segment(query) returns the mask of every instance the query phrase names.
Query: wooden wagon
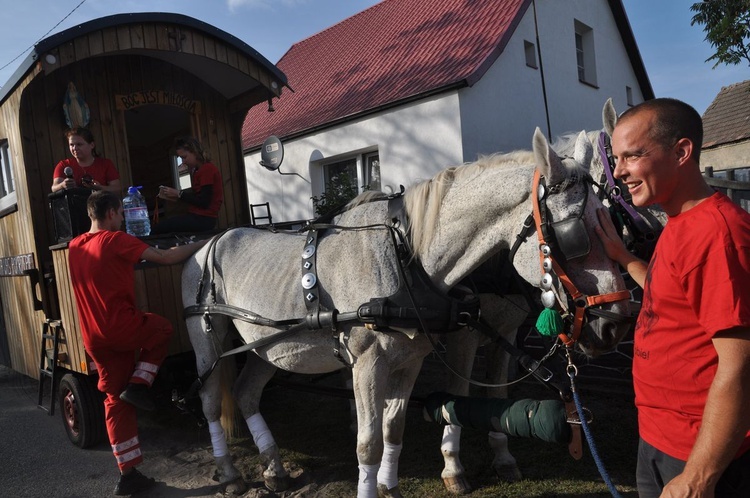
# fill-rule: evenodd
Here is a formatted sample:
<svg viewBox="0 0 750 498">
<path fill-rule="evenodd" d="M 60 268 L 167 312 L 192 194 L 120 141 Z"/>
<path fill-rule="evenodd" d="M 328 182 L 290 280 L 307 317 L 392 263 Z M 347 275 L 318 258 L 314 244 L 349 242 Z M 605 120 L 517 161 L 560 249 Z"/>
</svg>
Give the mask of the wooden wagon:
<svg viewBox="0 0 750 498">
<path fill-rule="evenodd" d="M 111 16 L 91 21 L 41 40 L 0 93 L 0 292 L 0 362 L 27 376 L 39 378 L 60 376 L 60 399 L 68 413 L 69 436 L 80 446 L 91 444 L 99 437 L 97 420 L 84 420 L 98 397 L 91 379 L 91 366 L 81 341 L 77 312 L 69 280 L 67 241 L 80 230 L 73 215 L 51 210 L 50 188 L 55 164 L 69 155 L 64 132 L 69 126 L 64 106 L 75 102 L 78 119 L 89 117 L 84 125 L 93 132 L 99 154 L 112 160 L 119 171 L 123 187 L 141 185 L 152 214 L 157 209 L 162 217 L 177 214 L 174 207 L 160 205 L 155 201 L 159 185 L 189 185 L 189 178 L 182 177 L 172 145 L 176 136 L 196 136 L 212 156 L 223 177 L 225 197 L 219 216 L 219 228 L 250 223 L 240 131 L 249 108 L 278 98 L 287 84 L 285 75 L 252 48 L 235 37 L 198 20 L 178 14 L 142 13 Z M 170 352 L 177 353 L 191 349 L 182 316 L 180 284 L 181 264 L 168 267 L 136 267 L 137 302 L 140 308 L 169 317 L 176 329 Z M 54 412 L 54 396 L 47 410 Z M 155 244 L 166 241 L 145 238 Z"/>
</svg>

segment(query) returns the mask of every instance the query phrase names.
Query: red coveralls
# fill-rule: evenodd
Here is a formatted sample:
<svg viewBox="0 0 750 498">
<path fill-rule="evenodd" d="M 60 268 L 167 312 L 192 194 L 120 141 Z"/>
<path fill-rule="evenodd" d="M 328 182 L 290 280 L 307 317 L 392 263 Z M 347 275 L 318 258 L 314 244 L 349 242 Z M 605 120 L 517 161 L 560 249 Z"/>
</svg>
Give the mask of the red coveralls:
<svg viewBox="0 0 750 498">
<path fill-rule="evenodd" d="M 141 312 L 135 307 L 134 266 L 149 245 L 125 232 L 104 231 L 81 234 L 69 243 L 69 266 L 86 350 L 95 362 L 99 375 L 98 389 L 106 394 L 105 405 L 106 426 L 114 455 L 121 471 L 139 464 L 142 460 L 137 428 L 136 407 L 118 398 L 129 382 L 151 385 L 166 355 L 173 328 L 169 320 L 154 314 Z"/>
</svg>

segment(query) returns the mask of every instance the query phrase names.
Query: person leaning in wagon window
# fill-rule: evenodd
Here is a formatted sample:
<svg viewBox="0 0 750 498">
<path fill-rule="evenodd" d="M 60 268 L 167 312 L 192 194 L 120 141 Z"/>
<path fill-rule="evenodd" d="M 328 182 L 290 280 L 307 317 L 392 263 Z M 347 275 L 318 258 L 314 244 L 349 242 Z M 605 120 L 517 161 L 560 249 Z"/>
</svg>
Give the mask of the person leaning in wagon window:
<svg viewBox="0 0 750 498">
<path fill-rule="evenodd" d="M 216 226 L 220 206 L 223 201 L 223 185 L 221 175 L 218 168 L 210 162 L 208 154 L 195 138 L 179 138 L 175 143 L 176 153 L 188 168 L 190 174 L 191 188 L 180 191 L 174 188 L 161 186 L 159 192 L 159 198 L 169 201 L 186 203 L 189 207 L 186 214 L 173 217 L 161 221 L 153 227 L 152 233 L 191 232 L 199 232 L 213 230 Z"/>
<path fill-rule="evenodd" d="M 87 128 L 75 127 L 66 131 L 65 136 L 67 140 L 72 157 L 59 162 L 54 169 L 53 177 L 52 192 L 56 192 L 66 189 L 77 187 L 83 187 L 95 190 L 106 190 L 120 194 L 121 186 L 119 174 L 111 160 L 97 156 L 95 149 L 96 145 L 93 135 Z"/>
<path fill-rule="evenodd" d="M 95 363 L 99 377 L 98 387 L 106 396 L 104 401 L 106 425 L 111 447 L 121 473 L 114 491 L 114 495 L 130 495 L 154 484 L 154 480 L 146 477 L 134 468 L 143 461 L 137 428 L 136 409 L 154 410 L 155 406 L 149 390 L 167 353 L 173 327 L 168 320 L 156 314 L 141 312 L 135 305 L 134 264 L 141 260 L 162 264 L 172 264 L 184 261 L 204 245 L 206 241 L 164 249 L 151 247 L 141 240 L 120 230 L 123 220 L 123 209 L 119 196 L 109 191 L 95 191 L 87 199 L 87 208 L 91 223 L 90 231 L 80 235 L 69 242 L 69 268 L 85 349 Z"/>
<path fill-rule="evenodd" d="M 639 497 L 750 497 L 750 215 L 704 181 L 699 164 L 703 133 L 701 116 L 690 106 L 677 100 L 662 98 L 647 101 L 624 112 L 618 120 L 611 139 L 616 165 L 614 175 L 626 184 L 636 207 L 658 204 L 669 217 L 649 264 L 628 253 L 605 211 L 600 211 L 597 232 L 608 255 L 626 269 L 644 291 L 641 310 L 636 325 L 634 341 L 633 378 L 640 436 L 636 474 Z"/>
</svg>

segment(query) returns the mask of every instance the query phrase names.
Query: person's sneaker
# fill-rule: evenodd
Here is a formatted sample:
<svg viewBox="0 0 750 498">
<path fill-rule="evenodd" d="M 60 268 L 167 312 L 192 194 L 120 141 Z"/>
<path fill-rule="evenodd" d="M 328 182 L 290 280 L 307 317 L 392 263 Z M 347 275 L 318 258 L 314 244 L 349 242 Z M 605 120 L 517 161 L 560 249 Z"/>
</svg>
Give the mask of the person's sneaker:
<svg viewBox="0 0 750 498">
<path fill-rule="evenodd" d="M 146 477 L 134 468 L 132 471 L 124 475 L 121 474 L 119 480 L 114 489 L 114 495 L 121 496 L 126 496 L 138 493 L 153 486 L 157 482 L 152 478 Z"/>
<path fill-rule="evenodd" d="M 155 410 L 155 405 L 148 386 L 144 384 L 136 384 L 130 383 L 120 395 L 120 399 L 129 403 L 143 410 L 150 411 Z"/>
</svg>

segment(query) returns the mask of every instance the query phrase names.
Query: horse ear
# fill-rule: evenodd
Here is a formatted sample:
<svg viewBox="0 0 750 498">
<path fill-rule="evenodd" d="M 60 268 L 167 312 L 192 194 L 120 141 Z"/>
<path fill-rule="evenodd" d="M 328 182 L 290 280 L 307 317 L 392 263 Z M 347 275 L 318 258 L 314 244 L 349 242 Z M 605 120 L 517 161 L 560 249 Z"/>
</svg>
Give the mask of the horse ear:
<svg viewBox="0 0 750 498">
<path fill-rule="evenodd" d="M 574 153 L 574 160 L 582 166 L 588 171 L 590 168 L 590 164 L 593 157 L 593 147 L 585 131 L 582 131 L 577 138 Z"/>
<path fill-rule="evenodd" d="M 539 127 L 537 127 L 534 134 L 532 143 L 536 166 L 542 176 L 547 177 L 548 184 L 555 183 L 560 179 L 564 178 L 566 174 L 565 167 L 559 157 L 550 146 L 545 136 L 541 131 Z"/>
<path fill-rule="evenodd" d="M 605 103 L 602 111 L 602 115 L 603 125 L 606 132 L 611 138 L 617 119 L 617 115 L 613 103 L 611 96 Z"/>
</svg>

